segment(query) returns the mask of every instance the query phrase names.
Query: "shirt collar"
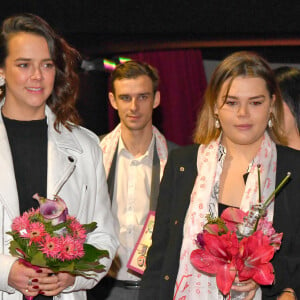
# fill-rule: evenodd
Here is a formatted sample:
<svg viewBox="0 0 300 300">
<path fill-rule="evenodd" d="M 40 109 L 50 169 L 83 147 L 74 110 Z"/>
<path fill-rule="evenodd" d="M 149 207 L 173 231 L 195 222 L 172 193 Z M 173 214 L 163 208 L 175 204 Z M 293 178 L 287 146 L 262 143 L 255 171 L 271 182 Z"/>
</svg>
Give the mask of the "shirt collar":
<svg viewBox="0 0 300 300">
<path fill-rule="evenodd" d="M 152 138 L 148 148 L 144 154 L 139 157 L 135 158 L 126 148 L 121 136 L 120 135 L 118 146 L 118 155 L 122 154 L 123 155 L 130 159 L 136 160 L 138 161 L 147 160 L 151 160 L 152 162 L 154 149 L 155 139 L 154 135 L 152 135 Z"/>
</svg>

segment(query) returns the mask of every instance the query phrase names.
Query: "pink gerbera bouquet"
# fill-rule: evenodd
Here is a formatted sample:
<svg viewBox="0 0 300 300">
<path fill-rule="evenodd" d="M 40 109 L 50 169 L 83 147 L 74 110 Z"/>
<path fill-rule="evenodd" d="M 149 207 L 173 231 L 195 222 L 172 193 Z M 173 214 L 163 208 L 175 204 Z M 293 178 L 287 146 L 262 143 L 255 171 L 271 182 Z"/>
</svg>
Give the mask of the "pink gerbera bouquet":
<svg viewBox="0 0 300 300">
<path fill-rule="evenodd" d="M 273 199 L 275 195 L 287 181 L 291 174 L 289 173 L 280 184 L 264 203 L 261 203 L 260 186 L 259 187 L 259 204 L 252 206 L 250 210 L 246 213 L 237 208 L 230 207 L 224 210 L 221 216 L 216 218 L 209 215 L 207 217 L 208 222 L 204 227 L 203 232 L 198 234 L 196 242 L 198 249 L 192 251 L 190 258 L 192 263 L 196 269 L 202 272 L 216 276 L 216 282 L 219 289 L 223 295 L 228 295 L 236 277 L 240 282 L 251 279 L 261 285 L 269 285 L 273 283 L 274 279 L 274 272 L 272 264 L 270 262 L 273 257 L 275 252 L 280 248 L 283 233 L 276 233 L 271 223 L 265 217 L 266 213 L 266 209 Z"/>
<path fill-rule="evenodd" d="M 68 210 L 64 201 L 59 197 L 55 195 L 54 200 L 46 199 L 36 194 L 32 197 L 39 202 L 40 207 L 36 209 L 30 209 L 21 216 L 14 219 L 12 225 L 12 231 L 6 232 L 14 238 L 10 243 L 10 251 L 11 255 L 19 257 L 21 262 L 29 266 L 47 267 L 56 272 L 64 271 L 76 275 L 81 275 L 89 278 L 95 275 L 93 272 L 99 272 L 104 271 L 104 267 L 99 260 L 104 257 L 108 257 L 108 251 L 98 249 L 92 245 L 86 243 L 87 234 L 95 230 L 97 226 L 96 222 L 82 225 L 73 217 L 68 214 Z"/>
</svg>

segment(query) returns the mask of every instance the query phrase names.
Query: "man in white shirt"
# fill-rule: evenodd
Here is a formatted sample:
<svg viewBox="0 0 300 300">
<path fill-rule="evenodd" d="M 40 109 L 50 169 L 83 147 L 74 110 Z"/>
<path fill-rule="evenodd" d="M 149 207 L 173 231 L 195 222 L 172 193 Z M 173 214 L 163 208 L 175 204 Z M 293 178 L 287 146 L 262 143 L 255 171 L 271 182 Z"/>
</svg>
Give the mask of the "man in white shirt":
<svg viewBox="0 0 300 300">
<path fill-rule="evenodd" d="M 141 275 L 130 270 L 126 266 L 134 248 L 150 210 L 155 210 L 160 181 L 167 158 L 169 149 L 177 147 L 173 143 L 167 142 L 163 135 L 152 125 L 152 112 L 160 103 L 160 93 L 158 89 L 159 77 L 156 69 L 145 63 L 137 61 L 129 61 L 116 67 L 111 76 L 111 91 L 108 96 L 112 107 L 117 110 L 120 118 L 120 124 L 102 139 L 100 144 L 103 151 L 104 162 L 109 190 L 112 202 L 112 210 L 118 221 L 118 228 L 120 244 L 117 254 L 107 277 L 94 289 L 90 293 L 90 299 L 122 300 L 127 299 L 133 300 L 138 298 Z"/>
</svg>

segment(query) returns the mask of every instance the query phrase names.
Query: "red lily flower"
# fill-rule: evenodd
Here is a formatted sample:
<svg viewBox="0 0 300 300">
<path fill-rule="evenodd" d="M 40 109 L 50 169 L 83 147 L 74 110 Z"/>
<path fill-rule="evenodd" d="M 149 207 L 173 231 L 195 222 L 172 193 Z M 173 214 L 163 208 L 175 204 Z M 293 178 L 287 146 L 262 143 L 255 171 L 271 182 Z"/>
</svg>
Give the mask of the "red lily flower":
<svg viewBox="0 0 300 300">
<path fill-rule="evenodd" d="M 241 281 L 246 280 L 251 278 L 259 284 L 263 285 L 267 285 L 271 284 L 274 280 L 273 266 L 270 262 L 274 255 L 275 249 L 270 243 L 270 239 L 259 230 L 259 231 L 254 232 L 254 234 L 248 237 L 243 238 L 240 244 L 240 256 L 237 260 L 237 265 L 239 280 Z"/>
<path fill-rule="evenodd" d="M 238 255 L 239 243 L 236 234 L 229 232 L 220 236 L 216 236 L 216 235 L 205 232 L 203 235 L 204 239 L 204 248 L 192 251 L 191 256 L 191 262 L 195 268 L 201 271 L 205 272 L 209 274 L 216 274 L 217 285 L 221 292 L 226 296 L 229 292 L 237 272 L 236 265 L 236 259 Z"/>
<path fill-rule="evenodd" d="M 232 207 L 229 207 L 225 209 L 221 215 L 221 219 L 223 219 L 229 231 L 237 232 L 237 225 L 243 223 L 244 219 L 248 214 L 249 213 L 246 213 L 240 209 Z"/>
<path fill-rule="evenodd" d="M 280 246 L 281 246 L 281 242 L 283 234 L 284 233 L 276 233 L 275 229 L 273 227 L 272 223 L 267 220 L 263 218 L 262 217 L 259 221 L 257 229 L 257 231 L 261 230 L 262 231 L 264 235 L 268 236 L 270 240 L 270 244 L 276 249 L 274 250 L 279 250 Z"/>
</svg>

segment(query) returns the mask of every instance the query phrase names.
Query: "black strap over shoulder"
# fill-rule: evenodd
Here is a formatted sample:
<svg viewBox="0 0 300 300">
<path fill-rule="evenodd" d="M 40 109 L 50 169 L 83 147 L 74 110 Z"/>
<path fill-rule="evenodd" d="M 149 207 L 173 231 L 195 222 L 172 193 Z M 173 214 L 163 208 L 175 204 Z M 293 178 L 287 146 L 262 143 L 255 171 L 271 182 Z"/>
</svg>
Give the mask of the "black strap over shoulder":
<svg viewBox="0 0 300 300">
<path fill-rule="evenodd" d="M 150 197 L 150 209 L 151 211 L 155 211 L 156 209 L 158 196 L 159 192 L 160 180 L 160 162 L 156 146 L 156 142 L 155 140 L 154 147 L 153 157 L 152 174 L 151 188 Z"/>
<path fill-rule="evenodd" d="M 107 178 L 108 192 L 110 196 L 111 201 L 112 203 L 114 191 L 114 185 L 115 177 L 116 165 L 118 149 L 118 144 L 114 154 L 111 167 Z"/>
</svg>

